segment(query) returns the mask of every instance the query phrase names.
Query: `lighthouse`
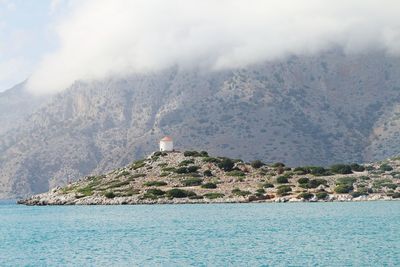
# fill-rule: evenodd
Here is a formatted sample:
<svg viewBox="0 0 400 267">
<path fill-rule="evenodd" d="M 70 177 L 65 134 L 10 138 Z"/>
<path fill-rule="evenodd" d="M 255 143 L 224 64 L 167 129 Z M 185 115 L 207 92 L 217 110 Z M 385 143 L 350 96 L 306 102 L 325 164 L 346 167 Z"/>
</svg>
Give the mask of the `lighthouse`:
<svg viewBox="0 0 400 267">
<path fill-rule="evenodd" d="M 173 149 L 173 141 L 171 137 L 169 136 L 165 136 L 165 137 L 161 139 L 159 144 L 160 148 L 160 151 L 173 151 L 174 147 Z"/>
</svg>

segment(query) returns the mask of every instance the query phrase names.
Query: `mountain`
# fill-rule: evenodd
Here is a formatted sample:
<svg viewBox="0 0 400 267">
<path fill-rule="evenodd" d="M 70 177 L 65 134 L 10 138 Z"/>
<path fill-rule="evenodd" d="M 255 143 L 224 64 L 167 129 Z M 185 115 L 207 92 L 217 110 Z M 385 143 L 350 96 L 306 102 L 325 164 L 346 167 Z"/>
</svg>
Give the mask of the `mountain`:
<svg viewBox="0 0 400 267">
<path fill-rule="evenodd" d="M 24 89 L 25 82 L 21 82 L 23 83 L 18 84 L 12 88 L 0 93 L 0 135 L 6 132 L 11 129 L 16 127 L 22 122 L 24 118 L 30 114 L 35 110 L 49 98 L 49 96 L 40 96 L 34 95 L 30 93 Z"/>
<path fill-rule="evenodd" d="M 123 168 L 119 168 L 107 174 L 96 176 L 90 176 L 62 188 L 58 187 L 44 194 L 35 195 L 17 202 L 21 204 L 34 205 L 78 205 L 115 204 L 196 203 L 225 202 L 232 203 L 257 201 L 264 202 L 332 201 L 371 200 L 388 200 L 400 198 L 400 182 L 399 178 L 400 162 L 399 158 L 363 166 L 358 164 L 337 164 L 328 169 L 320 167 L 298 167 L 294 168 L 286 167 L 282 164 L 265 165 L 262 161 L 258 160 L 248 163 L 223 157 L 210 157 L 206 151 L 189 151 L 181 152 L 172 151 L 168 152 L 156 152 L 145 159 L 139 160 Z"/>
<path fill-rule="evenodd" d="M 284 61 L 263 63 L 245 68 L 210 72 L 196 69 L 186 70 L 171 68 L 162 72 L 109 79 L 89 83 L 77 82 L 67 90 L 53 97 L 46 104 L 34 112 L 19 126 L 2 134 L 0 138 L 0 197 L 24 196 L 34 193 L 44 192 L 53 187 L 89 174 L 99 174 L 127 164 L 157 149 L 158 141 L 165 134 L 173 136 L 178 149 L 204 149 L 215 155 L 224 155 L 245 160 L 260 159 L 266 162 L 286 162 L 289 166 L 308 165 L 328 165 L 339 162 L 362 162 L 385 158 L 399 153 L 398 140 L 400 112 L 400 59 L 377 54 L 347 56 L 339 51 L 331 51 L 317 56 L 301 57 L 291 57 Z"/>
</svg>

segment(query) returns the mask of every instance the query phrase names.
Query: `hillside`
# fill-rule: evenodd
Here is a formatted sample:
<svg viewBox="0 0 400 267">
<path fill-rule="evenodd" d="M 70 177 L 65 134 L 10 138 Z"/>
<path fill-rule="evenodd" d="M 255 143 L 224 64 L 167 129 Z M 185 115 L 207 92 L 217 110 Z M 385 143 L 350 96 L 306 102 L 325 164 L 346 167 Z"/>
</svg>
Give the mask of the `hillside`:
<svg viewBox="0 0 400 267">
<path fill-rule="evenodd" d="M 289 166 L 308 165 L 329 165 L 342 162 L 368 162 L 382 159 L 399 154 L 400 110 L 400 59 L 378 54 L 348 56 L 338 51 L 330 51 L 315 57 L 294 57 L 278 62 L 267 62 L 241 69 L 207 72 L 203 70 L 182 70 L 174 68 L 152 74 L 117 77 L 89 83 L 77 82 L 69 89 L 51 98 L 48 103 L 29 115 L 19 126 L 0 135 L 0 198 L 24 196 L 45 191 L 58 185 L 63 185 L 85 175 L 97 175 L 125 165 L 154 151 L 160 136 L 172 135 L 178 146 L 188 149 L 204 149 L 213 154 L 243 159 L 247 161 L 258 159 L 268 162 L 286 162 Z"/>
<path fill-rule="evenodd" d="M 290 168 L 281 163 L 267 165 L 258 160 L 248 163 L 239 159 L 235 160 L 224 157 L 210 157 L 207 152 L 187 151 L 183 152 L 156 152 L 145 159 L 136 161 L 126 167 L 117 169 L 105 175 L 90 176 L 61 188 L 57 187 L 48 193 L 38 195 L 19 201 L 20 204 L 37 205 L 116 204 L 188 203 L 274 201 L 274 202 L 315 201 L 386 200 L 400 198 L 400 158 L 364 165 L 355 164 L 349 165 L 344 164 L 334 165 L 329 168 L 317 167 L 304 167 Z"/>
</svg>

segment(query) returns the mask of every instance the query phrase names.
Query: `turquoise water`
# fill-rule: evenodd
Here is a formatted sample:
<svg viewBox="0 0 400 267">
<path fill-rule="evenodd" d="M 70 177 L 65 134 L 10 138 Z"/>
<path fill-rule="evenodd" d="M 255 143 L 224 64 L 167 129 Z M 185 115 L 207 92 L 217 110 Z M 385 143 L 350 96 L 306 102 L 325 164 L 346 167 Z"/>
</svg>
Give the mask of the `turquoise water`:
<svg viewBox="0 0 400 267">
<path fill-rule="evenodd" d="M 116 206 L 63 206 L 33 207 L 21 206 L 2 202 L 0 206 L 0 266 L 130 266 L 134 265 L 147 266 L 292 266 L 400 266 L 400 202 L 325 203 L 242 204 L 190 205 Z"/>
</svg>

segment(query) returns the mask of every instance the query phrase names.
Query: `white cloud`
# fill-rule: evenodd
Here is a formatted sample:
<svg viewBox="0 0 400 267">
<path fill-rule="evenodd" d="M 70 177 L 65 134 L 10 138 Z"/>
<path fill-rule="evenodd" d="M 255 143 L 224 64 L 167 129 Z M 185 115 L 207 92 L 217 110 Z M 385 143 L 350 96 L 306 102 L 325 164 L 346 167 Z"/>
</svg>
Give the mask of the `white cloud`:
<svg viewBox="0 0 400 267">
<path fill-rule="evenodd" d="M 55 28 L 61 42 L 58 50 L 44 57 L 29 81 L 29 89 L 38 92 L 52 92 L 64 89 L 76 80 L 87 80 L 104 78 L 110 75 L 124 75 L 134 72 L 156 71 L 174 65 L 184 68 L 193 66 L 214 69 L 243 66 L 261 61 L 272 60 L 291 54 L 309 54 L 316 53 L 335 46 L 339 46 L 349 53 L 368 51 L 372 49 L 385 51 L 392 54 L 400 54 L 400 19 L 399 15 L 400 1 L 394 0 L 340 0 L 334 1 L 312 0 L 157 0 L 88 0 L 74 2 L 71 13 Z"/>
</svg>

